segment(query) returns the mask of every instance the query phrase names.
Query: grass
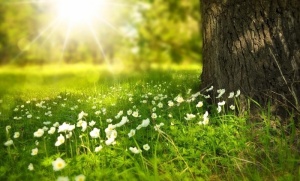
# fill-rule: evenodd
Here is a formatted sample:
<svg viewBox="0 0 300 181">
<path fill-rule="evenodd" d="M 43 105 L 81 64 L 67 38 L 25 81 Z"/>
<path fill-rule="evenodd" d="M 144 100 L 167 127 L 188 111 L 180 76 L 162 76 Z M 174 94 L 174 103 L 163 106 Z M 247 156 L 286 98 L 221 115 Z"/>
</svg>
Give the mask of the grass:
<svg viewBox="0 0 300 181">
<path fill-rule="evenodd" d="M 300 179 L 299 129 L 293 119 L 286 124 L 281 123 L 267 108 L 261 108 L 261 114 L 254 120 L 250 118 L 250 111 L 242 116 L 237 115 L 238 109 L 239 97 L 233 97 L 236 103 L 234 111 L 227 99 L 229 93 L 225 93 L 220 99 L 212 98 L 216 104 L 207 104 L 206 91 L 198 93 L 200 68 L 155 69 L 144 72 L 117 71 L 113 73 L 103 68 L 84 65 L 57 67 L 53 66 L 20 68 L 4 67 L 0 68 L 0 134 L 1 150 L 0 180 L 56 180 L 62 176 L 67 177 L 71 180 L 76 180 L 76 176 L 84 175 L 87 180 L 220 180 L 296 180 Z M 54 161 L 59 157 L 66 162 L 66 167 Z M 63 129 L 63 123 L 68 130 L 58 131 Z M 11 139 L 13 144 L 7 143 Z M 53 132 L 49 130 L 56 128 Z"/>
</svg>

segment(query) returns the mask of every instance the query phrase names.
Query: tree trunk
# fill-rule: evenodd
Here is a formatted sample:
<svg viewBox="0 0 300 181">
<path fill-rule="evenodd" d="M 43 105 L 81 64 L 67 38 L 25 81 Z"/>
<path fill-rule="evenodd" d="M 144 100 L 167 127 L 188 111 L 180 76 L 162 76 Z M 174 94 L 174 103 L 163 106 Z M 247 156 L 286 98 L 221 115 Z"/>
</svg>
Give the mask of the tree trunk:
<svg viewBox="0 0 300 181">
<path fill-rule="evenodd" d="M 248 96 L 262 104 L 266 103 L 269 100 L 276 100 L 277 103 L 283 103 L 289 107 L 299 112 L 300 84 L 299 74 L 300 60 L 300 0 L 202 0 L 201 5 L 202 10 L 203 44 L 203 69 L 201 77 L 201 86 L 203 89 L 212 85 L 217 89 L 224 88 L 227 93 L 240 89 L 243 95 Z"/>
</svg>

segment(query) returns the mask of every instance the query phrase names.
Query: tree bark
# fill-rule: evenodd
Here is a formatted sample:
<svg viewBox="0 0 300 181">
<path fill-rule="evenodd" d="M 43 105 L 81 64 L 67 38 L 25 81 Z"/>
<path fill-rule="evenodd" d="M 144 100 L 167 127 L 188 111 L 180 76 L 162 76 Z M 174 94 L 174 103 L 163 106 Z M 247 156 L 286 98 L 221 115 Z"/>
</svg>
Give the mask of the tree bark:
<svg viewBox="0 0 300 181">
<path fill-rule="evenodd" d="M 300 0 L 295 0 L 202 0 L 201 4 L 203 35 L 203 68 L 201 78 L 201 87 L 204 89 L 212 85 L 216 88 L 225 88 L 227 93 L 240 89 L 243 95 L 250 97 L 262 104 L 266 103 L 269 100 L 275 100 L 288 106 L 299 112 L 300 84 L 299 74 L 300 60 Z"/>
</svg>

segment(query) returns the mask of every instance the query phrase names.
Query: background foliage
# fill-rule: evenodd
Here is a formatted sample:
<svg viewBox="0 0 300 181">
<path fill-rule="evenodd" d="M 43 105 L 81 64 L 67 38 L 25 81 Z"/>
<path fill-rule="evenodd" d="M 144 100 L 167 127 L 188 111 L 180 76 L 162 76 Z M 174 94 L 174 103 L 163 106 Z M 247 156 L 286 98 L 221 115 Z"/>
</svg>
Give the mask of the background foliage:
<svg viewBox="0 0 300 181">
<path fill-rule="evenodd" d="M 15 64 L 19 65 L 32 64 L 42 64 L 59 62 L 72 63 L 82 62 L 89 63 L 101 63 L 108 61 L 111 63 L 118 63 L 134 65 L 149 65 L 149 63 L 167 63 L 200 62 L 201 48 L 201 39 L 199 31 L 199 24 L 200 20 L 199 11 L 199 0 L 170 0 L 166 1 L 162 0 L 150 0 L 110 1 L 121 4 L 120 6 L 112 5 L 109 9 L 110 15 L 104 18 L 110 25 L 106 23 L 96 23 L 94 26 L 96 31 L 95 33 L 101 44 L 105 53 L 105 59 L 90 32 L 83 28 L 77 28 L 68 37 L 66 24 L 60 23 L 50 26 L 55 16 L 50 1 L 35 1 L 35 3 L 27 3 L 30 1 L 10 0 L 0 0 L 0 64 Z M 66 39 L 68 43 L 65 44 Z"/>
</svg>

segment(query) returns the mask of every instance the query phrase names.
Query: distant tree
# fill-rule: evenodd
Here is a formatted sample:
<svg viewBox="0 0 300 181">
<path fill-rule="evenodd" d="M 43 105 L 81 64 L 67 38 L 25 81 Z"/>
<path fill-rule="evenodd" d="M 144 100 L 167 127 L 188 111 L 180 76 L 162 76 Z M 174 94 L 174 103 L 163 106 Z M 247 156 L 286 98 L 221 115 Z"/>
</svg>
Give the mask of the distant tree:
<svg viewBox="0 0 300 181">
<path fill-rule="evenodd" d="M 299 72 L 300 62 L 300 0 L 294 0 L 202 0 L 201 3 L 203 34 L 203 71 L 201 77 L 201 87 L 204 89 L 212 85 L 216 88 L 225 88 L 228 93 L 240 89 L 242 94 L 264 104 L 271 100 L 277 108 L 282 106 L 299 113 L 300 109 L 299 101 L 300 95 L 300 76 Z"/>
</svg>

